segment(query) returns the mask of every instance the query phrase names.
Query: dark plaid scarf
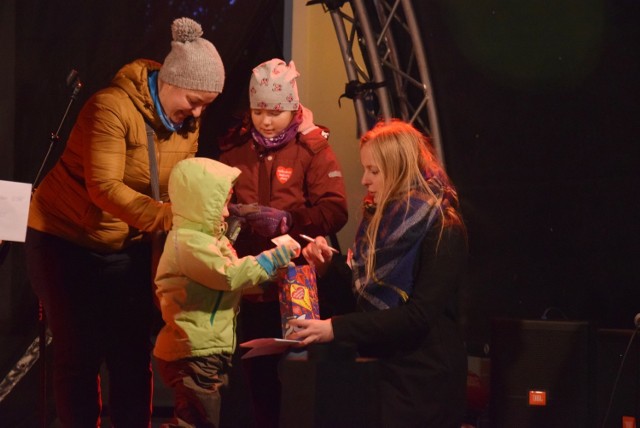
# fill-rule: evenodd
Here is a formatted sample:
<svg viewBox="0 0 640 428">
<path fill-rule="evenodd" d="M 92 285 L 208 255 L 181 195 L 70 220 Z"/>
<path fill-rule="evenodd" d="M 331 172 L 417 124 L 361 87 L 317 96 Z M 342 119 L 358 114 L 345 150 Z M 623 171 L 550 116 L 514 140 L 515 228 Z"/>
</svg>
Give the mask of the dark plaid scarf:
<svg viewBox="0 0 640 428">
<path fill-rule="evenodd" d="M 398 306 L 407 301 L 413 290 L 414 283 L 413 268 L 422 240 L 439 215 L 440 210 L 437 206 L 444 193 L 443 186 L 440 180 L 434 177 L 427 181 L 437 200 L 429 193 L 421 189 L 411 189 L 408 201 L 406 197 L 388 201 L 385 207 L 378 232 L 375 250 L 376 254 L 374 272 L 366 284 L 366 255 L 371 250 L 366 233 L 376 207 L 366 201 L 362 220 L 356 233 L 352 263 L 354 284 L 360 305 L 364 310 L 379 310 Z"/>
</svg>

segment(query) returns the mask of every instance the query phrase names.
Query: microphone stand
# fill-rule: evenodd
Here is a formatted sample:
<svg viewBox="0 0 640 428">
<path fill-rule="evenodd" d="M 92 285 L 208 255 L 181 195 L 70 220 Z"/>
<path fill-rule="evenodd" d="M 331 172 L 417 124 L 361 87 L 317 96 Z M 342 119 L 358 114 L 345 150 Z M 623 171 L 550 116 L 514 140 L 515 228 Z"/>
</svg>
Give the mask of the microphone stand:
<svg viewBox="0 0 640 428">
<path fill-rule="evenodd" d="M 40 167 L 33 184 L 33 190 L 34 192 L 39 183 L 40 177 L 43 170 L 54 145 L 59 142 L 59 133 L 67 117 L 73 103 L 77 98 L 79 92 L 83 85 L 78 77 L 78 73 L 76 70 L 72 70 L 67 78 L 67 85 L 73 87 L 73 90 L 66 108 L 56 131 L 51 133 L 49 143 L 49 147 Z"/>
<path fill-rule="evenodd" d="M 41 403 L 41 424 L 42 428 L 47 427 L 47 379 L 46 354 L 46 347 L 51 340 L 51 336 L 47 334 L 47 329 L 45 311 L 40 299 L 38 302 L 38 325 L 39 357 L 41 361 L 41 380 L 40 385 L 41 389 L 40 393 Z M 73 103 L 76 99 L 83 85 L 78 76 L 78 72 L 73 68 L 67 77 L 66 82 L 68 86 L 73 88 L 66 108 L 56 131 L 51 133 L 49 141 L 49 146 L 45 156 L 41 164 L 33 184 L 32 196 L 39 184 L 41 175 L 53 148 L 60 140 L 59 134 L 67 117 Z"/>
<path fill-rule="evenodd" d="M 78 72 L 74 69 L 69 74 L 66 80 L 67 86 L 74 87 L 68 104 L 56 131 L 51 133 L 49 143 L 49 147 L 40 167 L 32 186 L 32 195 L 39 183 L 40 177 L 49 157 L 54 145 L 59 142 L 59 133 L 64 123 L 72 105 L 76 99 L 83 85 L 78 76 Z M 9 241 L 0 241 L 0 265 L 2 265 L 9 251 Z"/>
<path fill-rule="evenodd" d="M 9 241 L 4 241 L 0 242 L 0 265 L 2 265 L 9 251 Z"/>
</svg>

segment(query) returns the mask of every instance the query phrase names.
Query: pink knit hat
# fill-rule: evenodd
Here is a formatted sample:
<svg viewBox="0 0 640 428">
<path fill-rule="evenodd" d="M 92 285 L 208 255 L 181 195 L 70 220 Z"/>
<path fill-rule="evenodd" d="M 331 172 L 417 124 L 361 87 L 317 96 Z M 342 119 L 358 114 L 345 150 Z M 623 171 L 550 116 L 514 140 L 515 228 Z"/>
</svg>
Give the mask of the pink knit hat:
<svg viewBox="0 0 640 428">
<path fill-rule="evenodd" d="M 250 108 L 255 109 L 297 111 L 299 107 L 299 100 L 296 79 L 299 75 L 292 60 L 288 65 L 282 59 L 271 59 L 254 68 L 251 77 L 249 86 Z"/>
</svg>

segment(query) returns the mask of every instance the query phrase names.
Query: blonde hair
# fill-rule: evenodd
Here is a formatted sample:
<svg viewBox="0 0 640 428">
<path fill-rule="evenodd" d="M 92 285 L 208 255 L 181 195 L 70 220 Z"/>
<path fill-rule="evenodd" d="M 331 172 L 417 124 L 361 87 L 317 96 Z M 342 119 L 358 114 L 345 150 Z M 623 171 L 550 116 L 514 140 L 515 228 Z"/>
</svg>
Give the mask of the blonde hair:
<svg viewBox="0 0 640 428">
<path fill-rule="evenodd" d="M 442 195 L 436 195 L 427 182 L 427 177 L 435 176 L 443 180 L 444 186 L 449 185 L 448 178 L 432 150 L 430 143 L 425 136 L 408 123 L 396 120 L 386 123 L 380 122 L 360 138 L 360 150 L 365 146 L 369 147 L 373 160 L 378 167 L 382 176 L 382 189 L 377 192 L 378 198 L 377 207 L 365 232 L 369 245 L 365 263 L 366 283 L 372 279 L 375 266 L 375 251 L 378 232 L 385 206 L 393 199 L 406 198 L 407 213 L 410 206 L 410 191 L 415 188 L 432 196 L 436 207 L 443 217 L 442 204 Z"/>
</svg>

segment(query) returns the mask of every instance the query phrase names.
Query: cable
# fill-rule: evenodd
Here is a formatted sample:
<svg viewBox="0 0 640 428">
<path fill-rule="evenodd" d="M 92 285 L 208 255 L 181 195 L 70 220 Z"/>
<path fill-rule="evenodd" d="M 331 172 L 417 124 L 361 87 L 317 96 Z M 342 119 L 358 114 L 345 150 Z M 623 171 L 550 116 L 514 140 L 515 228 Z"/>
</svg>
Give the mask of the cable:
<svg viewBox="0 0 640 428">
<path fill-rule="evenodd" d="M 606 428 L 606 424 L 610 413 L 614 398 L 617 387 L 625 362 L 630 350 L 635 337 L 640 329 L 640 313 L 635 315 L 634 320 L 635 328 L 628 343 L 627 347 L 622 357 L 618 371 L 614 382 L 609 401 L 606 412 L 603 419 L 602 428 Z"/>
</svg>

